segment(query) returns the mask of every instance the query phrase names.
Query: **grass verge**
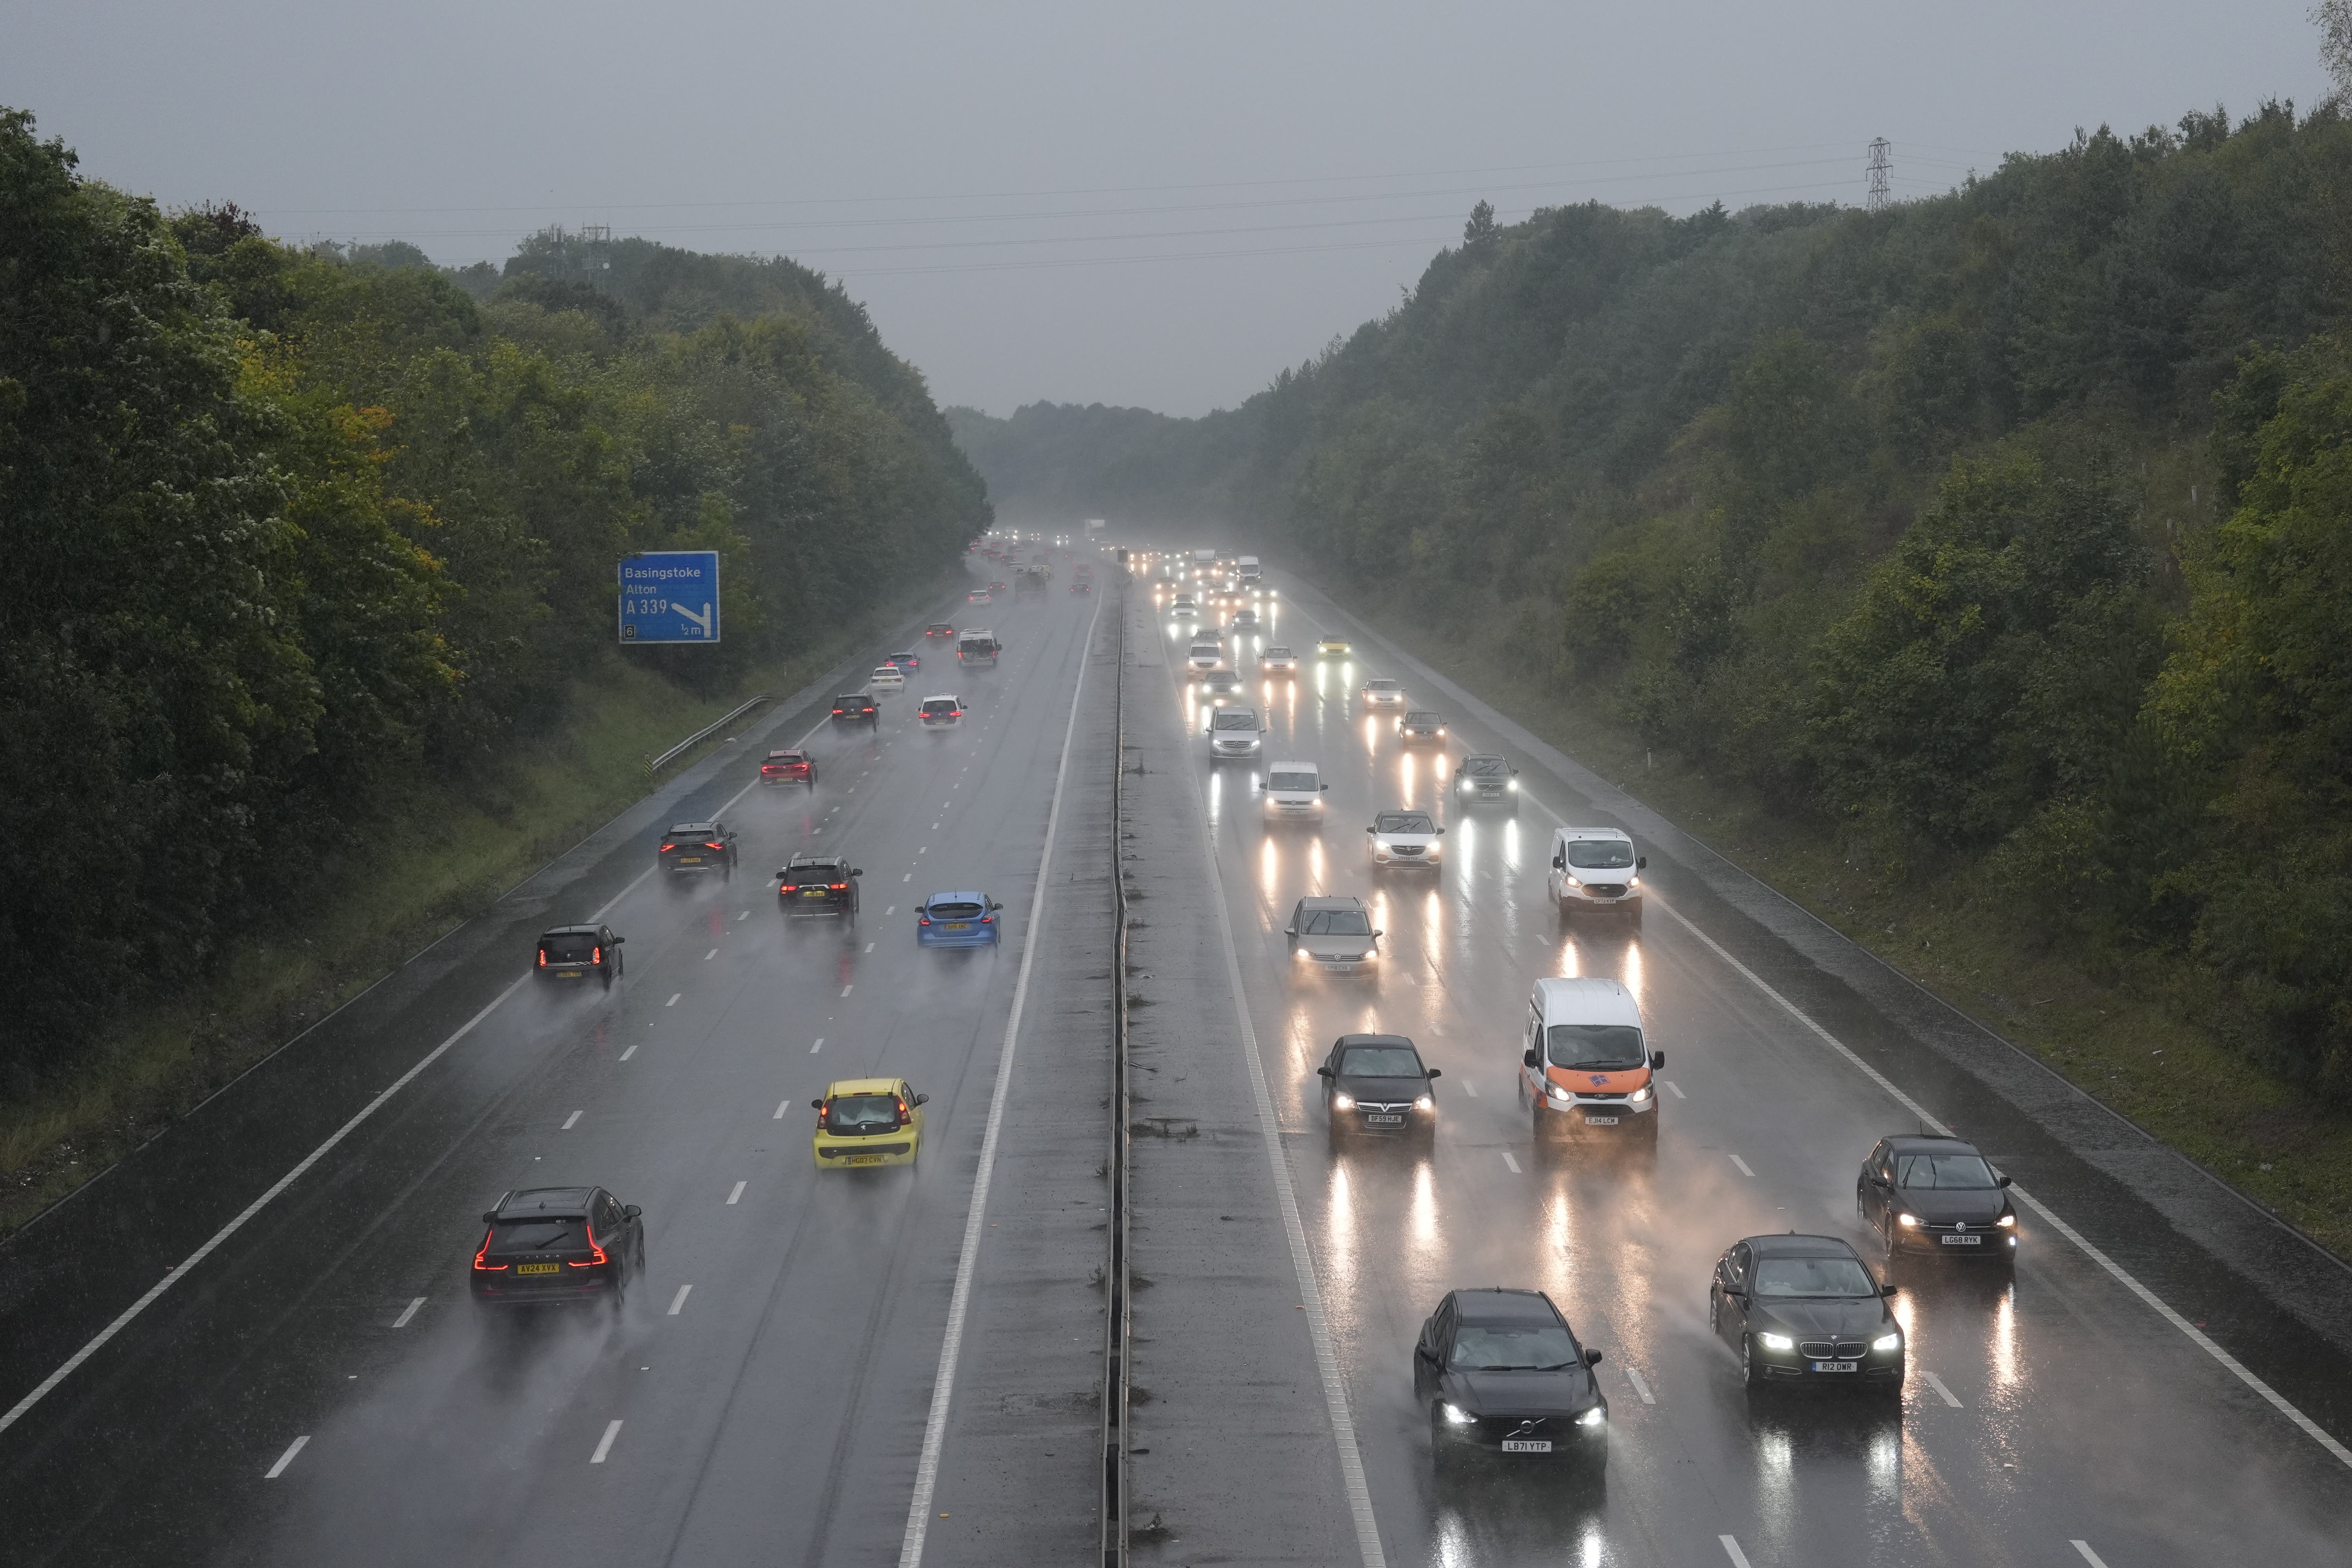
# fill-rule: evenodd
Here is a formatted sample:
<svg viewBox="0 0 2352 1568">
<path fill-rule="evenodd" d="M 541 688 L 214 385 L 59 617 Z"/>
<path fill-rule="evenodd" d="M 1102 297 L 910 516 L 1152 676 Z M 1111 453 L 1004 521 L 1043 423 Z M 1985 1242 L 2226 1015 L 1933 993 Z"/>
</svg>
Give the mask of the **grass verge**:
<svg viewBox="0 0 2352 1568">
<path fill-rule="evenodd" d="M 2037 933 L 1974 863 L 1931 868 L 1890 864 L 1875 847 L 1834 826 L 1776 813 L 1746 790 L 1712 780 L 1667 753 L 1645 751 L 1637 735 L 1607 710 L 1605 693 L 1561 692 L 1530 674 L 1525 648 L 1558 647 L 1558 628 L 1538 616 L 1504 618 L 1476 641 L 1444 639 L 1416 629 L 1417 616 L 1367 596 L 1339 600 L 1391 637 L 1944 999 L 2034 1055 L 2075 1084 L 2341 1257 L 2352 1259 L 2352 1115 L 2323 1106 L 2296 1086 L 2264 1073 L 2198 1026 L 2198 974 L 2155 955 Z"/>
<path fill-rule="evenodd" d="M 312 904 L 229 950 L 214 975 L 169 1001 L 128 1014 L 85 1065 L 46 1084 L 31 1100 L 0 1105 L 0 1235 L 8 1234 L 166 1128 L 237 1074 L 361 992 L 647 793 L 644 762 L 761 690 L 782 699 L 823 673 L 856 640 L 892 622 L 941 587 L 929 584 L 866 626 L 795 658 L 752 672 L 737 689 L 705 700 L 614 657 L 575 684 L 564 729 L 522 744 L 490 774 L 460 786 L 425 786 L 383 803 L 379 827 L 363 847 L 326 867 Z"/>
</svg>

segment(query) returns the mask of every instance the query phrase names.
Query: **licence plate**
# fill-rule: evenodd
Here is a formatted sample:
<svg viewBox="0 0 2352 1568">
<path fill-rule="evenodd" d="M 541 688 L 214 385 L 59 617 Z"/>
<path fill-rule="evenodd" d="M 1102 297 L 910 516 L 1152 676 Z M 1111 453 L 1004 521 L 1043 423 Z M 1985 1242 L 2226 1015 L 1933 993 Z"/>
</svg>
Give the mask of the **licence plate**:
<svg viewBox="0 0 2352 1568">
<path fill-rule="evenodd" d="M 561 1272 L 561 1265 L 556 1263 L 524 1263 L 516 1265 L 516 1271 L 519 1275 L 529 1274 L 532 1275 L 555 1274 Z"/>
<path fill-rule="evenodd" d="M 958 931 L 971 930 L 971 922 L 945 922 L 945 930 Z"/>
<path fill-rule="evenodd" d="M 1585 1120 L 1587 1125 L 1600 1126 L 1604 1125 L 1618 1125 L 1622 1118 L 1615 1116 L 1597 1116 L 1588 1115 Z"/>
<path fill-rule="evenodd" d="M 883 1157 L 877 1154 L 858 1154 L 846 1157 L 845 1163 L 850 1165 L 871 1165 L 880 1163 Z"/>
<path fill-rule="evenodd" d="M 1853 1373 L 1858 1371 L 1858 1363 L 1851 1361 L 1815 1361 L 1811 1363 L 1812 1372 L 1828 1373 Z"/>
<path fill-rule="evenodd" d="M 1523 1439 L 1504 1439 L 1502 1448 L 1505 1453 L 1529 1453 L 1547 1454 L 1552 1451 L 1553 1446 L 1550 1440 Z"/>
<path fill-rule="evenodd" d="M 1361 967 L 1360 963 L 1350 962 L 1333 962 L 1323 964 L 1327 970 L 1333 973 L 1354 973 Z"/>
<path fill-rule="evenodd" d="M 573 970 L 555 971 L 556 977 L 565 979 L 577 979 L 583 978 L 583 972 Z"/>
<path fill-rule="evenodd" d="M 823 898 L 829 889 L 822 888 L 805 888 L 801 890 L 803 897 L 814 898 Z"/>
<path fill-rule="evenodd" d="M 699 864 L 702 860 L 701 857 L 678 857 L 677 864 Z"/>
<path fill-rule="evenodd" d="M 1966 1235 L 1948 1234 L 1940 1238 L 1943 1246 L 1981 1246 L 1982 1237 L 1972 1234 Z"/>
<path fill-rule="evenodd" d="M 1363 1118 L 1366 1122 L 1371 1124 L 1402 1124 L 1404 1119 L 1402 1114 L 1381 1113 L 1370 1113 Z"/>
</svg>

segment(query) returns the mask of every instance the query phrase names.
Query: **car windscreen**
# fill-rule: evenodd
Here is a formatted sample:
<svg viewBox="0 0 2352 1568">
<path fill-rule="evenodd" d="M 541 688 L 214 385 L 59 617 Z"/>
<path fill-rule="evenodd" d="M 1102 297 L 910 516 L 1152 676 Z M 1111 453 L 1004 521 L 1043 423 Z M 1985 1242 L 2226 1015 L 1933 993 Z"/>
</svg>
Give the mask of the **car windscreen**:
<svg viewBox="0 0 2352 1568">
<path fill-rule="evenodd" d="M 1295 657 L 1291 648 L 1282 646 L 1270 646 L 1265 649 L 1263 657 L 1269 659 L 1289 658 Z"/>
<path fill-rule="evenodd" d="M 826 1130 L 837 1133 L 864 1133 L 893 1130 L 898 1125 L 896 1096 L 880 1094 L 838 1095 L 830 1101 L 827 1109 Z"/>
<path fill-rule="evenodd" d="M 953 701 L 943 700 L 928 700 L 922 704 L 920 711 L 928 715 L 944 715 L 952 714 L 956 710 Z"/>
<path fill-rule="evenodd" d="M 1409 812 L 1384 812 L 1377 815 L 1374 825 L 1376 832 L 1382 834 L 1431 834 L 1433 830 L 1433 824 L 1429 816 L 1424 814 Z"/>
<path fill-rule="evenodd" d="M 1619 840 L 1573 840 L 1567 845 L 1569 865 L 1573 868 L 1614 869 L 1632 868 L 1635 860 L 1631 844 Z"/>
<path fill-rule="evenodd" d="M 592 962 L 598 944 L 593 933 L 548 935 L 541 940 L 541 951 L 550 963 L 584 963 Z"/>
<path fill-rule="evenodd" d="M 929 908 L 929 914 L 933 921 L 968 921 L 976 919 L 984 912 L 980 904 L 967 901 L 933 902 Z"/>
<path fill-rule="evenodd" d="M 1269 776 L 1267 786 L 1270 791 L 1299 793 L 1318 793 L 1318 777 L 1312 773 L 1276 772 Z"/>
<path fill-rule="evenodd" d="M 1642 1067 L 1646 1060 L 1641 1028 L 1631 1025 L 1552 1025 L 1547 1028 L 1547 1055 L 1550 1066 L 1599 1071 L 1622 1070 Z"/>
<path fill-rule="evenodd" d="M 769 763 L 788 764 L 803 763 L 806 759 L 803 753 L 787 751 L 770 752 L 768 759 Z"/>
<path fill-rule="evenodd" d="M 1402 689 L 1400 682 L 1388 679 L 1377 679 L 1367 683 L 1367 689 L 1379 692 L 1394 692 Z"/>
<path fill-rule="evenodd" d="M 1360 910 L 1321 910 L 1307 912 L 1298 929 L 1302 936 L 1369 936 L 1371 931 L 1368 914 Z"/>
<path fill-rule="evenodd" d="M 1465 1323 L 1457 1327 L 1449 1364 L 1454 1368 L 1478 1370 L 1557 1370 L 1581 1363 L 1581 1356 L 1568 1329 L 1557 1324 L 1522 1323 L 1478 1324 Z"/>
<path fill-rule="evenodd" d="M 1757 1264 L 1752 1293 L 1759 1298 L 1849 1298 L 1877 1296 L 1879 1289 L 1866 1268 L 1855 1258 L 1833 1257 L 1764 1258 Z"/>
<path fill-rule="evenodd" d="M 1497 757 L 1470 757 L 1464 760 L 1460 771 L 1465 774 L 1476 777 L 1499 777 L 1507 774 L 1507 767 L 1504 759 Z"/>
<path fill-rule="evenodd" d="M 580 1216 L 538 1216 L 519 1220 L 501 1219 L 494 1223 L 488 1249 L 499 1254 L 580 1247 L 584 1245 L 584 1220 Z"/>
<path fill-rule="evenodd" d="M 1897 1153 L 1896 1160 L 1897 1183 L 1900 1187 L 1958 1190 L 1981 1190 L 1994 1188 L 1998 1184 L 1987 1162 L 1979 1155 L 1972 1153 Z"/>
<path fill-rule="evenodd" d="M 1217 711 L 1213 721 L 1213 728 L 1219 731 L 1234 731 L 1255 732 L 1258 727 L 1255 714 L 1248 709 L 1227 709 Z"/>
<path fill-rule="evenodd" d="M 1440 717 L 1436 712 L 1416 710 L 1408 712 L 1405 716 L 1404 722 L 1412 726 L 1434 726 L 1441 722 Z"/>
<path fill-rule="evenodd" d="M 1351 1046 L 1343 1052 L 1339 1070 L 1342 1075 L 1359 1077 L 1418 1078 L 1424 1076 L 1417 1052 L 1410 1046 Z"/>
</svg>

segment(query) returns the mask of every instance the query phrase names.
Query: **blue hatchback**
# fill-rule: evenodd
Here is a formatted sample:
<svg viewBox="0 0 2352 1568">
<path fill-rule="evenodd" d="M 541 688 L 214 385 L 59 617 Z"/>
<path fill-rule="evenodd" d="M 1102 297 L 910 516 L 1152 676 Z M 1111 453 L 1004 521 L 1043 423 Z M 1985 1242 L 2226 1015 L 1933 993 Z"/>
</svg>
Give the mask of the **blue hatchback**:
<svg viewBox="0 0 2352 1568">
<path fill-rule="evenodd" d="M 1001 923 L 996 917 L 1003 906 L 978 891 L 948 891 L 935 893 L 917 907 L 919 945 L 961 947 L 999 944 Z"/>
</svg>

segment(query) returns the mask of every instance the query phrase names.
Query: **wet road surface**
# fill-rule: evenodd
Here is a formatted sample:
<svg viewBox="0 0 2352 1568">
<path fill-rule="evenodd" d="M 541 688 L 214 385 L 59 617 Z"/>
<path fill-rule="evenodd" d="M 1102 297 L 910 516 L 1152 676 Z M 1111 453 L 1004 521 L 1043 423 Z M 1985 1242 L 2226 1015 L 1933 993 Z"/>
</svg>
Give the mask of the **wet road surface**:
<svg viewBox="0 0 2352 1568">
<path fill-rule="evenodd" d="M 1251 1024 L 1271 1089 L 1385 1560 L 1418 1563 L 2161 1563 L 2339 1562 L 2352 1513 L 2352 1471 L 2026 1204 L 2016 1273 L 1931 1259 L 1895 1268 L 1911 1370 L 1902 1403 L 1742 1389 L 1733 1352 L 1707 1326 L 1706 1281 L 1720 1250 L 1743 1235 L 1793 1230 L 1847 1237 L 1874 1264 L 1883 1252 L 1855 1211 L 1856 1172 L 1878 1137 L 1916 1130 L 1911 1111 L 1733 961 L 1741 921 L 1653 854 L 1647 916 L 1556 914 L 1542 879 L 1556 820 L 1609 825 L 1559 783 L 1523 764 L 1518 814 L 1449 808 L 1444 784 L 1464 752 L 1507 749 L 1456 711 L 1445 751 L 1402 752 L 1390 714 L 1369 716 L 1355 691 L 1370 674 L 1406 676 L 1353 626 L 1286 600 L 1261 637 L 1308 654 L 1296 679 L 1261 679 L 1245 642 L 1232 656 L 1271 724 L 1260 763 L 1212 766 L 1181 663 L 1192 624 L 1159 620 L 1168 654 L 1157 700 L 1163 725 L 1192 748 L 1193 821 L 1213 845 Z M 1603 1363 L 1612 1431 L 1605 1485 L 1494 1462 L 1439 1484 L 1411 1378 L 1411 1350 L 1425 1316 L 1450 1288 L 1497 1284 L 1546 1289 Z M 2239 1288 L 2150 1215 L 1943 1061 L 1892 1035 L 1850 999 L 1832 1030 L 1937 1117 L 1979 1140 L 1993 1162 L 2194 1321 L 2212 1318 L 2284 1396 L 2333 1415 L 2347 1386 L 2344 1348 Z M 1666 1064 L 1655 1151 L 1598 1128 L 1538 1142 L 1514 1072 L 1530 981 L 1542 974 L 1616 976 L 1636 993 Z M 1402 1032 L 1443 1071 L 1433 1146 L 1329 1138 L 1314 1069 L 1338 1034 Z M 1362 895 L 1386 934 L 1381 960 L 1363 974 L 1302 973 L 1279 934 L 1297 897 Z M 1372 868 L 1363 829 L 1378 808 L 1427 808 L 1448 826 L 1443 869 Z M 1315 760 L 1330 787 L 1320 828 L 1263 823 L 1252 783 L 1272 761 Z M 1311 647 L 1326 628 L 1360 637 L 1352 658 L 1315 661 Z M 1332 1527 L 1327 1560 L 1370 1560 L 1344 1525 Z M 1139 1549 L 1139 1561 L 1191 1561 L 1181 1542 Z M 1129 736 L 1152 703 L 1139 683 Z M 1409 706 L 1452 707 L 1431 690 Z"/>
</svg>

